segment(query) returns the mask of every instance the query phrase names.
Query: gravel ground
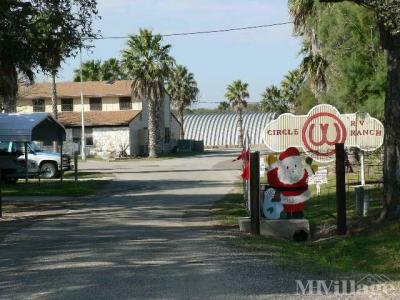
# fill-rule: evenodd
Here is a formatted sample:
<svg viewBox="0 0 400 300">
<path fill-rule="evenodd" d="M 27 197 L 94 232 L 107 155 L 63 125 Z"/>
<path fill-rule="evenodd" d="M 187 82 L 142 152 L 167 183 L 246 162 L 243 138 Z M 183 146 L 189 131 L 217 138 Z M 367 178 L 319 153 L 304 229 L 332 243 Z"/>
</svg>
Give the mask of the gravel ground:
<svg viewBox="0 0 400 300">
<path fill-rule="evenodd" d="M 82 167 L 89 171 L 100 170 L 113 173 L 117 179 L 93 200 L 76 203 L 61 216 L 44 217 L 30 226 L 9 234 L 0 244 L 0 299 L 323 299 L 344 299 L 344 296 L 297 295 L 296 280 L 329 279 L 299 271 L 287 270 L 276 264 L 272 254 L 247 253 L 230 246 L 230 241 L 234 236 L 225 231 L 217 231 L 208 220 L 208 212 L 213 202 L 232 190 L 232 185 L 239 173 L 238 164 L 230 163 L 235 154 L 230 151 L 196 157 L 157 161 L 93 162 L 83 163 Z M 366 299 L 366 295 L 351 296 L 351 299 Z M 374 299 L 384 298 L 383 294 L 376 295 L 368 294 Z"/>
</svg>

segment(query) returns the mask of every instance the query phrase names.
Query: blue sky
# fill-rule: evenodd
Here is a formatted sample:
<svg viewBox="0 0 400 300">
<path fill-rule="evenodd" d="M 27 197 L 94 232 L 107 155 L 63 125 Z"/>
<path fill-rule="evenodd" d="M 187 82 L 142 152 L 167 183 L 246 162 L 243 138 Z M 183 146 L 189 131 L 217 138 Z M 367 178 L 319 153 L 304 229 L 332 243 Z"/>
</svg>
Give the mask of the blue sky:
<svg viewBox="0 0 400 300">
<path fill-rule="evenodd" d="M 216 102 L 224 100 L 224 95 L 227 85 L 234 80 L 239 79 L 249 82 L 250 101 L 258 101 L 262 92 L 267 85 L 278 84 L 286 73 L 297 66 L 299 62 L 298 54 L 300 47 L 300 41 L 292 35 L 292 25 L 285 26 L 219 34 L 164 38 L 165 42 L 172 45 L 172 54 L 176 59 L 178 63 L 185 65 L 194 73 L 201 92 L 200 97 L 200 102 Z M 100 30 L 103 36 L 121 36 L 137 33 L 139 28 L 147 28 L 162 34 L 256 25 L 282 22 L 290 20 L 286 0 L 98 0 L 99 15 L 103 18 L 95 21 L 95 28 Z M 120 57 L 120 52 L 125 46 L 125 40 L 101 40 L 94 42 L 94 48 L 83 53 L 83 60 L 92 59 L 107 59 L 111 57 Z M 64 64 L 60 73 L 59 80 L 72 80 L 73 69 L 79 67 L 79 59 L 68 59 Z M 200 107 L 212 107 L 218 104 L 199 103 Z M 48 79 L 38 76 L 40 81 Z"/>
</svg>

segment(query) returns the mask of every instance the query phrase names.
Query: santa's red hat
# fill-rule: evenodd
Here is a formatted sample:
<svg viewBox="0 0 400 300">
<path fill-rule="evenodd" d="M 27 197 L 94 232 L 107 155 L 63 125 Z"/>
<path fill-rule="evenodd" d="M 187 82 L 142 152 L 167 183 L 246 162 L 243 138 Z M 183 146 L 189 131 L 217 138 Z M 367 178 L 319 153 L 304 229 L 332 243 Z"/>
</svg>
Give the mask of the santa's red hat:
<svg viewBox="0 0 400 300">
<path fill-rule="evenodd" d="M 296 156 L 300 156 L 300 153 L 297 148 L 293 147 L 291 147 L 287 149 L 279 155 L 279 160 L 282 161 L 286 158 L 289 157 Z"/>
</svg>

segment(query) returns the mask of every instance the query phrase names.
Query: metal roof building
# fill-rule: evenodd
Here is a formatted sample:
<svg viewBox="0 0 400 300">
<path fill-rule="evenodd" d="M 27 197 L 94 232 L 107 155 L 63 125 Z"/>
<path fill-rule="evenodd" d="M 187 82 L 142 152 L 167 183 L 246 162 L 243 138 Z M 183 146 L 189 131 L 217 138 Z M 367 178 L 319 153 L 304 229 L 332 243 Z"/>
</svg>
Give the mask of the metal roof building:
<svg viewBox="0 0 400 300">
<path fill-rule="evenodd" d="M 239 143 L 238 120 L 238 114 L 231 112 L 226 113 L 192 114 L 185 115 L 184 121 L 185 139 L 203 140 L 206 147 L 238 147 Z M 263 131 L 267 124 L 278 117 L 278 113 L 248 112 L 243 112 L 243 124 L 245 140 L 249 141 L 249 145 L 263 145 Z"/>
<path fill-rule="evenodd" d="M 66 137 L 66 133 L 64 127 L 53 118 L 51 114 L 42 112 L 40 113 L 0 113 L 0 141 L 30 142 L 34 140 L 39 141 L 63 141 Z"/>
</svg>

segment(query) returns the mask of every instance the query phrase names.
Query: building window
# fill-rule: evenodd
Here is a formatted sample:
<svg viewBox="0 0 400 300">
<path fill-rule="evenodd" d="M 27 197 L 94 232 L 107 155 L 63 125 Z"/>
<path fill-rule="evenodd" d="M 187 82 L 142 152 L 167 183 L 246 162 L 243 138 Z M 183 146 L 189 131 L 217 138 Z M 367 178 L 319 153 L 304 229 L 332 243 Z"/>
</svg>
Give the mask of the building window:
<svg viewBox="0 0 400 300">
<path fill-rule="evenodd" d="M 66 98 L 62 98 L 61 101 L 61 111 L 72 112 L 73 110 L 73 99 Z"/>
<path fill-rule="evenodd" d="M 87 146 L 92 146 L 94 145 L 93 140 L 93 128 L 85 128 L 85 141 Z"/>
<path fill-rule="evenodd" d="M 119 100 L 119 104 L 120 110 L 131 110 L 132 108 L 132 104 L 131 97 L 120 97 Z"/>
<path fill-rule="evenodd" d="M 164 142 L 165 144 L 169 144 L 170 142 L 170 128 L 165 128 Z"/>
<path fill-rule="evenodd" d="M 74 143 L 80 143 L 81 139 L 81 128 L 72 128 L 72 139 Z"/>
<path fill-rule="evenodd" d="M 93 111 L 102 111 L 102 99 L 100 98 L 90 98 L 89 100 L 90 106 L 90 110 Z"/>
<path fill-rule="evenodd" d="M 45 112 L 45 100 L 43 99 L 34 99 L 33 102 L 33 112 Z"/>
<path fill-rule="evenodd" d="M 93 140 L 93 128 L 87 127 L 85 127 L 85 145 L 88 146 L 92 146 L 94 145 Z M 81 128 L 76 127 L 78 128 L 72 128 L 72 139 L 74 143 L 80 143 L 81 141 Z"/>
</svg>

